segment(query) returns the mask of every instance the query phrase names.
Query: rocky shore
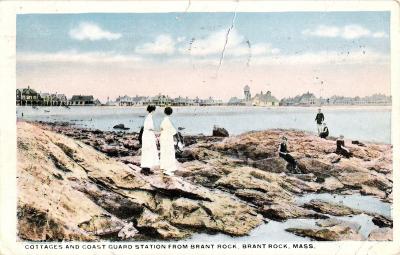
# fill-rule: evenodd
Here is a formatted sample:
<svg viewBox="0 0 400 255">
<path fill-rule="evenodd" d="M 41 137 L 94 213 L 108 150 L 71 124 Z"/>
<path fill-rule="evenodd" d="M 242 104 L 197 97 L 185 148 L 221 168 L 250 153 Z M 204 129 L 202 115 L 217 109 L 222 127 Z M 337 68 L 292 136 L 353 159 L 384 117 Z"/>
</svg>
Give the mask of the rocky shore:
<svg viewBox="0 0 400 255">
<path fill-rule="evenodd" d="M 348 159 L 335 154 L 335 141 L 321 139 L 313 134 L 294 130 L 271 130 L 247 133 L 234 137 L 184 136 L 186 147 L 177 157 L 180 164 L 173 178 L 164 175 L 156 168 L 154 174 L 146 176 L 140 173 L 140 146 L 137 132 L 91 130 L 68 125 L 18 122 L 18 184 L 19 190 L 18 213 L 18 231 L 20 239 L 31 240 L 124 240 L 185 239 L 198 232 L 221 233 L 233 236 L 247 235 L 258 226 L 273 221 L 281 222 L 290 219 L 315 219 L 315 226 L 311 228 L 286 228 L 288 233 L 317 240 L 392 240 L 392 218 L 376 212 L 367 211 L 338 203 L 317 199 L 298 204 L 296 197 L 308 194 L 327 193 L 337 195 L 360 194 L 364 196 L 372 196 L 386 203 L 392 203 L 392 145 L 366 143 L 356 144 L 345 141 L 354 156 Z M 294 174 L 277 154 L 279 139 L 283 134 L 288 137 L 290 150 L 299 163 L 302 174 Z M 377 227 L 365 236 L 360 233 L 360 226 L 350 220 L 341 220 L 339 216 L 367 215 Z"/>
</svg>

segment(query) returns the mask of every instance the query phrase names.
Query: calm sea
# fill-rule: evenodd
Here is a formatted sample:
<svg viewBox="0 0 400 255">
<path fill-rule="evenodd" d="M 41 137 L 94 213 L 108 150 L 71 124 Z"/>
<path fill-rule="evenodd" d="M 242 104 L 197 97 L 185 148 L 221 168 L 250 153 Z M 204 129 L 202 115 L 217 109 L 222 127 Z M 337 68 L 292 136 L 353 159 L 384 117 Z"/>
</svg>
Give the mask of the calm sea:
<svg viewBox="0 0 400 255">
<path fill-rule="evenodd" d="M 245 107 L 221 106 L 219 107 L 176 107 L 171 118 L 175 126 L 184 128 L 181 133 L 188 134 L 211 134 L 214 125 L 226 128 L 230 134 L 238 134 L 249 131 L 270 129 L 274 128 L 295 129 L 316 132 L 316 126 L 314 119 L 318 108 L 310 107 L 277 107 L 273 108 L 261 107 Z M 104 130 L 113 130 L 113 126 L 121 123 L 130 128 L 131 131 L 139 131 L 146 113 L 145 108 L 141 107 L 93 107 L 71 107 L 70 109 L 62 107 L 39 107 L 35 109 L 31 107 L 17 107 L 17 116 L 26 120 L 57 121 L 67 121 L 79 126 Z M 364 106 L 362 107 L 329 107 L 323 108 L 326 122 L 330 130 L 330 134 L 334 136 L 344 135 L 347 139 L 357 139 L 363 141 L 369 141 L 387 143 L 391 143 L 391 107 Z M 163 109 L 158 108 L 154 116 L 156 128 L 160 125 L 163 115 Z"/>
</svg>

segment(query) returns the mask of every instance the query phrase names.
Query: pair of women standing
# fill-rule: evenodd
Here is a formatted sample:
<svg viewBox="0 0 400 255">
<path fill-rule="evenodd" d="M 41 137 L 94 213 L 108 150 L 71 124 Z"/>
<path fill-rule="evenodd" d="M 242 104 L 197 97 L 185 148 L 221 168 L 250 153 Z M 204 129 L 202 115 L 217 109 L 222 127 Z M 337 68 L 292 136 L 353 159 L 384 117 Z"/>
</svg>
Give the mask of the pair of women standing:
<svg viewBox="0 0 400 255">
<path fill-rule="evenodd" d="M 166 115 L 163 120 L 160 126 L 161 131 L 160 138 L 160 159 L 158 153 L 153 118 L 153 113 L 157 107 L 151 105 L 147 107 L 148 114 L 145 119 L 143 128 L 142 141 L 142 146 L 141 165 L 142 169 L 150 171 L 150 169 L 159 166 L 161 170 L 163 170 L 165 174 L 172 175 L 176 168 L 175 150 L 173 137 L 176 133 L 176 130 L 172 124 L 169 118 L 173 111 L 171 107 L 166 107 L 164 111 Z"/>
</svg>

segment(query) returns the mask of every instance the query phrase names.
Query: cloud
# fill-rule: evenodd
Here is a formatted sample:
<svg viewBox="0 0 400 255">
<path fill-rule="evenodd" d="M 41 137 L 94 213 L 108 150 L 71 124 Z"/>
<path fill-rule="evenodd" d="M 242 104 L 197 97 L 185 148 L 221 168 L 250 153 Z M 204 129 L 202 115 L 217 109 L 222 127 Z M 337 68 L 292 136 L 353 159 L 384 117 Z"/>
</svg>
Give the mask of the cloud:
<svg viewBox="0 0 400 255">
<path fill-rule="evenodd" d="M 138 53 L 143 54 L 165 54 L 169 55 L 175 52 L 175 48 L 176 42 L 170 35 L 160 35 L 152 42 L 143 44 L 143 45 L 136 47 L 135 51 Z M 182 38 L 178 38 L 179 40 L 183 40 Z"/>
<path fill-rule="evenodd" d="M 372 34 L 372 37 L 377 38 L 386 38 L 389 36 L 384 32 L 376 32 Z"/>
<path fill-rule="evenodd" d="M 371 36 L 371 31 L 361 26 L 357 25 L 349 25 L 342 28 L 342 37 L 346 39 L 356 39 L 362 37 L 367 37 Z"/>
<path fill-rule="evenodd" d="M 223 48 L 226 41 L 227 41 L 225 52 L 225 56 L 246 56 L 250 55 L 273 54 L 279 53 L 280 49 L 274 48 L 268 43 L 257 43 L 252 45 L 245 37 L 238 33 L 237 29 L 232 29 L 229 34 L 227 39 L 227 32 L 226 30 L 220 30 L 213 33 L 204 38 L 200 39 L 193 38 L 190 46 L 181 47 L 179 51 L 184 54 L 186 53 L 192 56 L 202 56 L 217 55 L 221 54 Z"/>
<path fill-rule="evenodd" d="M 71 51 L 63 51 L 54 53 L 32 52 L 25 52 L 17 54 L 17 62 L 26 63 L 77 63 L 94 64 L 126 62 L 139 62 L 144 60 L 141 57 L 133 55 L 125 55 L 117 54 L 113 52 L 78 52 L 73 50 Z"/>
<path fill-rule="evenodd" d="M 120 39 L 122 35 L 119 33 L 115 33 L 102 29 L 101 27 L 94 23 L 86 22 L 82 22 L 76 27 L 70 30 L 69 33 L 70 37 L 76 40 L 82 41 L 85 40 L 95 41 L 98 40 L 115 40 Z"/>
<path fill-rule="evenodd" d="M 177 55 L 160 62 L 158 59 L 140 57 L 140 55 L 123 55 L 113 52 L 91 52 L 61 51 L 63 52 L 49 53 L 21 52 L 17 54 L 17 64 L 43 64 L 47 63 L 56 66 L 89 64 L 94 65 L 119 64 L 123 66 L 140 68 L 145 66 L 148 67 L 160 68 L 166 66 L 179 68 L 185 66 L 191 66 L 195 65 L 199 69 L 218 65 L 219 61 L 219 55 L 209 55 L 198 58 L 190 58 L 186 55 Z M 249 65 L 256 66 L 271 65 L 276 66 L 297 65 L 378 65 L 390 63 L 389 55 L 366 48 L 347 52 L 331 51 L 305 52 L 298 54 L 254 54 Z M 241 55 L 239 50 L 236 56 L 225 59 L 224 65 L 230 65 L 247 66 L 248 62 L 248 55 Z M 255 51 L 261 52 L 270 51 L 270 49 L 261 47 L 259 49 L 255 47 Z"/>
<path fill-rule="evenodd" d="M 338 27 L 321 25 L 316 28 L 317 29 L 312 30 L 308 29 L 302 31 L 303 34 L 306 35 L 316 36 L 323 37 L 335 37 L 339 36 L 340 30 Z"/>
<path fill-rule="evenodd" d="M 371 64 L 375 65 L 386 64 L 390 63 L 389 56 L 371 49 L 365 48 L 367 49 L 353 51 L 349 52 L 328 51 L 310 52 L 305 52 L 301 54 L 287 55 L 279 55 L 272 57 L 259 57 L 252 60 L 253 65 L 338 65 L 360 65 L 360 64 L 364 65 Z"/>
<path fill-rule="evenodd" d="M 380 31 L 376 32 L 373 32 L 366 28 L 362 26 L 356 24 L 347 25 L 342 27 L 332 26 L 320 25 L 313 29 L 307 29 L 302 31 L 302 34 L 310 36 L 325 37 L 329 37 L 333 38 L 338 37 L 349 40 L 364 37 L 382 38 L 387 36 L 385 32 Z"/>
</svg>

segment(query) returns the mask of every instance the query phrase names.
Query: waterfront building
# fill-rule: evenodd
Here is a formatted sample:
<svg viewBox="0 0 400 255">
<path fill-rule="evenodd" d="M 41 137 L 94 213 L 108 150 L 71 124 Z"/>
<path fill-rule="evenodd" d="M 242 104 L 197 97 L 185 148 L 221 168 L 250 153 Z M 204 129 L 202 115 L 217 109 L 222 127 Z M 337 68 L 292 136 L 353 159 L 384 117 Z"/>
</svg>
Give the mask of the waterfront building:
<svg viewBox="0 0 400 255">
<path fill-rule="evenodd" d="M 71 99 L 70 99 L 68 104 L 72 106 L 81 106 L 94 105 L 94 97 L 91 95 L 88 96 L 84 95 L 73 95 Z"/>
<path fill-rule="evenodd" d="M 263 93 L 261 90 L 260 94 L 256 94 L 251 100 L 252 105 L 255 106 L 278 106 L 280 101 L 273 96 L 272 95 L 271 91 L 267 91 L 266 93 Z"/>
<path fill-rule="evenodd" d="M 238 106 L 242 106 L 246 105 L 246 104 L 245 100 L 237 98 L 238 97 L 234 97 L 230 98 L 230 99 L 227 104 L 230 105 Z"/>
<path fill-rule="evenodd" d="M 20 89 L 16 89 L 16 105 L 21 105 L 21 98 L 22 96 L 21 95 L 22 93 Z"/>
<path fill-rule="evenodd" d="M 33 89 L 31 89 L 28 85 L 28 88 L 19 89 L 18 88 L 16 92 L 17 100 L 17 104 L 23 106 L 29 106 L 40 105 L 41 103 L 41 99 L 39 93 L 38 93 Z"/>
<path fill-rule="evenodd" d="M 300 96 L 299 100 L 298 105 L 309 106 L 316 105 L 319 101 L 313 93 L 308 92 Z"/>
<path fill-rule="evenodd" d="M 317 105 L 321 102 L 320 101 L 313 93 L 308 92 L 301 95 L 298 95 L 293 98 L 289 97 L 290 98 L 283 98 L 279 103 L 279 105 L 284 106 L 310 106 Z"/>
<path fill-rule="evenodd" d="M 175 106 L 193 106 L 194 104 L 194 100 L 187 97 L 185 97 L 185 98 L 180 96 L 178 97 L 174 99 L 173 98 L 172 105 Z"/>
<path fill-rule="evenodd" d="M 97 99 L 94 101 L 94 105 L 97 106 L 101 106 L 102 104 L 99 99 Z"/>
<path fill-rule="evenodd" d="M 202 106 L 218 106 L 223 105 L 223 104 L 222 100 L 213 99 L 212 97 L 207 98 L 209 99 L 200 100 L 199 105 Z"/>
<path fill-rule="evenodd" d="M 122 97 L 118 97 L 116 100 L 116 104 L 120 106 L 141 106 L 145 105 L 147 101 L 147 97 L 140 96 L 136 95 L 135 97 L 130 97 L 126 95 Z"/>
<path fill-rule="evenodd" d="M 172 99 L 168 96 L 162 95 L 160 94 L 156 96 L 151 98 L 151 101 L 150 101 L 152 105 L 161 106 L 161 107 L 166 106 L 172 105 Z"/>
<path fill-rule="evenodd" d="M 39 94 L 42 100 L 42 105 L 45 106 L 50 106 L 51 104 L 51 95 L 48 93 L 41 93 Z"/>
<path fill-rule="evenodd" d="M 64 95 L 66 94 L 59 94 L 57 93 L 53 94 L 45 93 L 41 93 L 41 96 L 43 100 L 43 105 L 46 106 L 59 106 L 68 105 L 68 101 L 66 96 Z"/>
</svg>

